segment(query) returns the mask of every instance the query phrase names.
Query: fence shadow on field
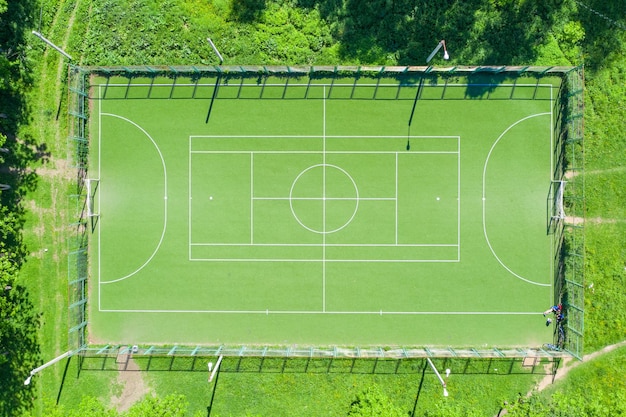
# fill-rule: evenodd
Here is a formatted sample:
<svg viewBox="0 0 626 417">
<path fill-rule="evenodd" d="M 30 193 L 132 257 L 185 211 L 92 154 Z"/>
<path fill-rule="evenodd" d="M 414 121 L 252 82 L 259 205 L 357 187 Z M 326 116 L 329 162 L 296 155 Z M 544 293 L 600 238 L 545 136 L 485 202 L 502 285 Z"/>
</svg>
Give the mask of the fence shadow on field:
<svg viewBox="0 0 626 417">
<path fill-rule="evenodd" d="M 419 86 L 424 86 L 424 94 L 420 94 L 420 100 L 511 100 L 519 99 L 551 100 L 551 96 L 540 88 L 549 84 L 541 84 L 544 76 L 530 71 L 526 72 L 516 68 L 500 67 L 485 67 L 475 68 L 470 71 L 450 69 L 434 73 L 427 66 L 416 70 L 409 67 L 347 67 L 327 66 L 305 68 L 297 67 L 274 67 L 262 66 L 250 67 L 235 67 L 172 68 L 168 74 L 162 67 L 112 68 L 97 68 L 89 70 L 98 76 L 88 93 L 90 98 L 102 100 L 187 99 L 210 100 L 211 106 L 217 100 L 335 100 L 399 100 L 414 101 Z"/>
</svg>

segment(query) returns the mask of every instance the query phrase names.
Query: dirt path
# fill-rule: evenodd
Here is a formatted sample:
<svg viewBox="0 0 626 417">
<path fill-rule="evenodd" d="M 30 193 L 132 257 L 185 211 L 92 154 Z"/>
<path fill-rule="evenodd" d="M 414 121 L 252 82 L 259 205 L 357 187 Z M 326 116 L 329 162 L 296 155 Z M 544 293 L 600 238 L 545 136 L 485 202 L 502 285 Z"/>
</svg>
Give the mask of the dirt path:
<svg viewBox="0 0 626 417">
<path fill-rule="evenodd" d="M 557 371 L 554 381 L 559 380 L 565 377 L 571 369 L 573 369 L 581 364 L 592 360 L 601 355 L 603 355 L 623 346 L 626 346 L 626 340 L 625 340 L 615 344 L 607 346 L 600 350 L 584 356 L 582 361 L 576 361 L 570 358 L 566 359 L 562 365 Z M 553 375 L 546 375 L 539 383 L 533 391 L 529 392 L 529 396 L 534 390 L 541 391 L 553 383 Z"/>
<path fill-rule="evenodd" d="M 578 225 L 585 223 L 585 222 L 593 224 L 611 224 L 622 223 L 626 222 L 626 219 L 613 219 L 597 217 L 591 218 L 587 218 L 585 219 L 581 217 L 567 216 L 564 221 L 569 224 Z"/>
<path fill-rule="evenodd" d="M 585 174 L 590 175 L 598 175 L 607 173 L 611 173 L 622 172 L 626 170 L 626 167 L 613 167 L 615 168 L 610 168 L 599 170 L 595 170 L 585 171 Z M 571 179 L 581 174 L 581 171 L 568 171 L 564 174 L 566 179 Z"/>
<path fill-rule="evenodd" d="M 117 396 L 111 397 L 111 405 L 121 412 L 127 410 L 135 403 L 148 395 L 151 391 L 143 379 L 142 373 L 138 365 L 130 357 L 123 361 L 118 361 L 118 368 L 119 372 L 117 380 L 118 384 L 122 385 L 122 392 Z"/>
</svg>

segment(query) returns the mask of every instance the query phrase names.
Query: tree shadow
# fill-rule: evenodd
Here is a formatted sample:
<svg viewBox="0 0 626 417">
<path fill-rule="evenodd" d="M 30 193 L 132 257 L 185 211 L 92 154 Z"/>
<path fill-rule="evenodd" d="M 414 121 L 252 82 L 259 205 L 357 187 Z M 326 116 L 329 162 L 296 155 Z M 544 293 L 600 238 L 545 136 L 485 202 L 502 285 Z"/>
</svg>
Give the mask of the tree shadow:
<svg viewBox="0 0 626 417">
<path fill-rule="evenodd" d="M 231 4 L 230 14 L 230 18 L 236 21 L 244 23 L 250 23 L 259 19 L 266 7 L 265 0 L 233 0 Z"/>
<path fill-rule="evenodd" d="M 623 61 L 623 52 L 618 52 L 625 48 L 619 36 L 615 36 L 615 31 L 626 32 L 626 2 L 621 1 L 609 2 L 602 0 L 585 0 L 584 6 L 577 2 L 578 6 L 578 17 L 583 25 L 585 32 L 585 38 L 583 42 L 585 53 L 585 66 L 593 71 L 611 65 L 614 61 L 619 60 Z"/>
<path fill-rule="evenodd" d="M 0 288 L 0 296 L 3 306 L 18 306 L 20 307 L 0 311 L 0 319 L 2 331 L 2 336 L 0 342 L 0 351 L 4 354 L 6 361 L 0 365 L 0 415 L 6 416 L 21 415 L 21 411 L 30 408 L 32 401 L 32 394 L 29 388 L 24 386 L 24 382 L 30 371 L 39 360 L 40 352 L 36 330 L 39 326 L 39 317 L 35 312 L 34 307 L 29 298 L 27 290 L 22 285 L 15 285 L 10 289 Z"/>
<path fill-rule="evenodd" d="M 385 64 L 392 61 L 402 65 L 426 65 L 426 58 L 441 39 L 445 39 L 450 51 L 450 65 L 523 65 L 534 61 L 537 56 L 537 49 L 551 33 L 553 24 L 559 19 L 563 19 L 562 2 L 568 3 L 571 9 L 571 0 L 558 1 L 530 0 L 525 1 L 449 0 L 435 2 L 402 0 L 299 0 L 298 5 L 307 8 L 316 8 L 324 19 L 334 27 L 334 36 L 340 40 L 340 51 L 342 58 L 360 63 Z M 440 55 L 433 60 L 433 65 L 441 65 L 445 62 Z"/>
</svg>

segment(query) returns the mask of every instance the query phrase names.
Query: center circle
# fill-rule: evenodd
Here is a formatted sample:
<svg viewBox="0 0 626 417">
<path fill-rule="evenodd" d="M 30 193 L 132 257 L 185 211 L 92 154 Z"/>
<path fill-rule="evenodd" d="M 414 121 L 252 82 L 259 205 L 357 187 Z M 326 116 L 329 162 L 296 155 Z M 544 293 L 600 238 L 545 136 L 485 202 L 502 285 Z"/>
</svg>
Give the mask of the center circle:
<svg viewBox="0 0 626 417">
<path fill-rule="evenodd" d="M 329 164 L 318 164 L 309 167 L 302 171 L 293 181 L 289 195 L 290 208 L 295 219 L 304 228 L 312 232 L 322 234 L 330 234 L 341 230 L 347 226 L 354 218 L 358 209 L 359 201 L 359 195 L 358 188 L 353 178 L 343 169 L 337 166 Z"/>
</svg>

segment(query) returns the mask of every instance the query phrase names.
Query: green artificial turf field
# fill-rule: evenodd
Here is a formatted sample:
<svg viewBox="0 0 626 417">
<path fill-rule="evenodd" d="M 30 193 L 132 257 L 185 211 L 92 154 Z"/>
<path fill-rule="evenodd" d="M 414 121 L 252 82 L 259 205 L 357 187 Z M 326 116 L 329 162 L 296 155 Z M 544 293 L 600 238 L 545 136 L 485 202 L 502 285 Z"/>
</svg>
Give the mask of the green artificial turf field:
<svg viewBox="0 0 626 417">
<path fill-rule="evenodd" d="M 538 346 L 553 339 L 541 313 L 552 304 L 553 261 L 552 236 L 546 232 L 551 206 L 548 196 L 551 183 L 554 80 L 491 80 L 489 85 L 433 80 L 423 85 L 417 102 L 418 81 L 389 79 L 283 79 L 278 77 L 222 79 L 216 91 L 216 80 L 92 78 L 90 176 L 94 210 L 98 215 L 91 241 L 90 341 L 94 343 L 334 345 Z"/>
</svg>

